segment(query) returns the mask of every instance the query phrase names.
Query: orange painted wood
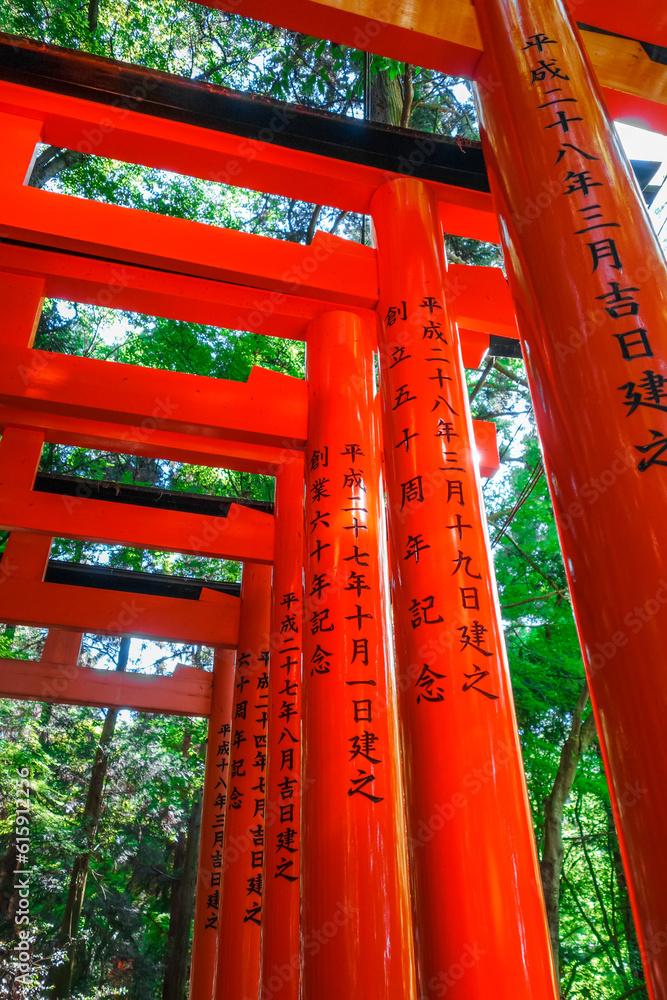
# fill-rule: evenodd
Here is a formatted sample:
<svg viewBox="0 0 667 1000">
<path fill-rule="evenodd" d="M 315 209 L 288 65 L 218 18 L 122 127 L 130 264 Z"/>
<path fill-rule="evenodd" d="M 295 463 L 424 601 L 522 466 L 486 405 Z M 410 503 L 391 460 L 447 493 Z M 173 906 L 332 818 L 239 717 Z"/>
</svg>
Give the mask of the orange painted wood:
<svg viewBox="0 0 667 1000">
<path fill-rule="evenodd" d="M 302 643 L 303 629 L 310 626 L 303 620 L 304 480 L 303 455 L 298 460 L 284 466 L 276 479 L 276 554 L 273 566 L 268 721 L 268 744 L 266 786 L 267 845 L 264 870 L 263 922 L 260 966 L 263 991 L 272 993 L 272 1000 L 299 1000 L 300 906 L 302 729 L 301 725 Z M 290 810 L 282 809 L 284 780 L 294 781 Z"/>
<path fill-rule="evenodd" d="M 316 320 L 317 334 L 306 358 L 309 387 L 309 441 L 306 453 L 306 472 L 303 658 L 303 754 L 301 931 L 304 942 L 320 941 L 323 928 L 339 925 L 322 947 L 305 947 L 301 966 L 303 1000 L 335 1000 L 352 996 L 388 1000 L 416 1000 L 403 786 L 398 743 L 394 672 L 387 641 L 386 566 L 381 453 L 373 380 L 377 326 L 363 326 L 356 317 L 338 310 Z"/>
<path fill-rule="evenodd" d="M 228 468 L 273 476 L 279 473 L 282 466 L 295 461 L 300 453 L 289 449 L 282 449 L 224 441 L 214 438 L 165 432 L 157 428 L 160 419 L 150 419 L 144 427 L 93 421 L 30 410 L 26 411 L 0 406 L 0 431 L 4 426 L 20 423 L 44 430 L 46 441 L 68 445 L 100 449 L 125 454 L 161 458 L 198 465 Z M 484 447 L 484 430 L 481 441 L 477 441 L 478 420 L 472 420 L 478 448 Z"/>
<path fill-rule="evenodd" d="M 612 3 L 607 0 L 585 0 L 585 7 L 580 0 L 567 0 L 567 4 L 574 20 L 604 29 L 609 32 L 651 42 L 667 48 L 667 9 L 661 5 L 657 5 L 651 0 L 640 0 L 630 5 L 616 0 Z"/>
<path fill-rule="evenodd" d="M 123 107 L 114 107 L 0 81 L 0 110 L 41 119 L 44 124 L 44 141 L 93 154 L 133 162 L 220 182 L 362 213 L 367 212 L 374 191 L 388 178 L 396 175 L 370 167 L 285 148 L 269 141 L 249 140 L 187 124 L 170 121 Z M 433 183 L 434 196 L 451 207 L 451 234 L 497 242 L 498 234 L 489 194 Z M 281 131 L 281 121 L 276 120 L 276 131 Z"/>
<path fill-rule="evenodd" d="M 0 491 L 8 491 L 29 492 L 33 487 L 41 456 L 45 436 L 41 430 L 10 426 L 6 426 L 0 440 Z"/>
<path fill-rule="evenodd" d="M 376 0 L 361 3 L 357 0 L 294 0 L 278 8 L 269 0 L 244 0 L 242 11 L 245 16 L 324 39 L 331 38 L 351 47 L 382 54 L 394 59 L 439 69 L 451 75 L 472 76 L 481 54 L 476 32 L 464 32 L 462 41 L 450 41 L 447 34 L 448 21 L 463 16 L 466 22 L 471 21 L 466 4 L 449 4 L 439 19 L 433 12 L 434 5 L 428 0 L 422 5 L 416 0 L 394 4 Z M 207 5 L 227 11 L 237 11 L 235 0 L 207 0 Z M 470 35 L 465 45 L 465 34 Z"/>
<path fill-rule="evenodd" d="M 58 496 L 54 494 L 16 490 L 0 482 L 0 526 L 6 530 L 28 531 L 85 541 L 177 552 L 234 560 L 252 559 L 261 563 L 271 563 L 273 558 L 273 518 L 271 514 L 234 504 L 230 505 L 227 517 L 216 517 L 89 499 L 85 498 L 85 486 L 81 486 L 83 497 Z M 0 463 L 0 481 L 4 478 Z"/>
<path fill-rule="evenodd" d="M 223 282 L 63 254 L 58 251 L 0 245 L 0 267 L 31 277 L 43 276 L 47 296 L 195 322 L 246 330 L 305 341 L 308 323 L 332 305 L 321 300 L 273 291 L 268 292 Z M 447 298 L 453 317 L 464 328 L 518 339 L 514 307 L 502 269 L 470 265 L 451 265 L 448 276 Z M 444 211 L 442 217 L 445 228 L 452 222 Z"/>
<path fill-rule="evenodd" d="M 489 348 L 490 344 L 489 334 L 476 330 L 468 330 L 463 328 L 459 328 L 461 354 L 464 367 L 468 368 L 479 369 Z"/>
<path fill-rule="evenodd" d="M 0 224 L 7 237 L 137 264 L 281 292 L 291 291 L 340 304 L 370 308 L 377 299 L 375 252 L 370 248 L 319 231 L 309 246 L 133 209 L 90 201 L 62 194 L 15 185 L 7 187 L 0 211 Z M 6 141 L 13 141 L 11 132 Z"/>
<path fill-rule="evenodd" d="M 156 426 L 163 430 L 284 448 L 304 447 L 306 438 L 307 412 L 307 389 L 303 380 L 260 367 L 252 368 L 247 382 L 227 380 L 1 345 L 0 350 L 0 404 L 44 410 L 67 416 L 137 425 L 140 429 L 151 430 Z"/>
<path fill-rule="evenodd" d="M 491 995 L 497 1000 L 555 1000 L 557 993 L 529 806 L 479 479 L 475 467 L 467 389 L 459 357 L 457 331 L 448 314 L 444 295 L 447 270 L 434 200 L 417 179 L 401 178 L 378 191 L 372 206 L 382 280 L 378 330 L 385 437 L 387 507 L 393 575 L 393 611 L 397 656 L 419 996 L 451 995 L 452 1000 L 472 1000 Z M 413 259 L 406 268 L 401 249 L 409 243 Z M 466 971 L 461 977 L 448 973 L 462 964 Z M 473 781 L 473 775 L 488 775 L 488 782 Z M 472 946 L 480 949 L 470 961 Z"/>
<path fill-rule="evenodd" d="M 266 846 L 265 781 L 268 711 L 268 665 L 271 600 L 271 568 L 249 563 L 244 566 L 241 595 L 241 614 L 234 686 L 230 764 L 225 821 L 225 835 L 220 857 L 222 880 L 219 924 L 220 928 L 215 994 L 216 1000 L 254 1000 L 259 996 L 260 947 L 262 916 L 262 887 Z"/>
<path fill-rule="evenodd" d="M 607 120 L 605 106 L 577 31 L 560 2 L 546 0 L 476 0 L 480 27 L 487 44 L 484 56 L 487 72 L 503 74 L 503 91 L 479 95 L 480 125 L 490 177 L 503 227 L 508 276 L 517 305 L 527 370 L 582 651 L 650 998 L 667 997 L 667 951 L 658 940 L 667 924 L 667 796 L 667 757 L 665 643 L 667 631 L 667 417 L 664 388 L 667 383 L 667 267 L 630 166 Z M 556 192 L 547 213 L 533 223 L 525 218 L 525 202 L 545 180 Z M 561 73 L 557 81 L 541 77 L 542 58 Z M 521 148 L 520 161 L 511 151 Z"/>
<path fill-rule="evenodd" d="M 0 132 L 3 136 L 3 155 L 0 161 L 0 183 L 3 189 L 3 197 L 7 198 L 9 189 L 21 190 L 29 177 L 36 154 L 36 147 L 43 137 L 43 122 L 32 113 L 21 118 L 21 111 L 10 107 L 10 113 L 0 113 Z"/>
<path fill-rule="evenodd" d="M 77 664 L 81 649 L 83 635 L 82 631 L 78 631 L 50 628 L 47 635 L 40 659 L 43 663 L 52 664 Z"/>
<path fill-rule="evenodd" d="M 445 284 L 445 298 L 450 314 L 460 327 L 472 331 L 478 331 L 518 340 L 518 335 L 514 305 L 506 279 L 500 267 L 491 267 L 450 264 L 448 268 Z M 466 363 L 465 353 L 466 341 L 462 336 L 462 349 Z"/>
<path fill-rule="evenodd" d="M 329 306 L 326 302 L 292 293 L 270 291 L 188 275 L 167 272 L 65 254 L 52 250 L 0 244 L 0 266 L 10 276 L 25 275 L 31 279 L 44 277 L 46 296 L 192 322 L 226 327 L 304 341 L 308 322 Z"/>
<path fill-rule="evenodd" d="M 0 347 L 0 358 L 6 362 L 0 370 L 0 404 L 12 409 L 5 417 L 0 407 L 0 425 L 14 416 L 19 419 L 19 407 L 28 407 L 29 413 L 20 415 L 27 420 L 33 419 L 32 410 L 39 410 L 47 424 L 71 428 L 70 440 L 61 443 L 77 443 L 77 428 L 81 428 L 81 438 L 88 439 L 91 427 L 110 422 L 127 425 L 129 419 L 137 422 L 131 427 L 139 443 L 148 443 L 160 432 L 202 436 L 202 445 L 219 465 L 221 440 L 232 442 L 236 436 L 243 444 L 257 444 L 259 461 L 274 462 L 281 454 L 268 451 L 272 445 L 283 451 L 304 447 L 307 417 L 307 393 L 305 381 L 260 368 L 253 368 L 246 384 L 39 351 Z M 130 446 L 128 426 L 120 432 L 116 428 L 115 451 L 125 441 Z M 76 418 L 79 422 L 66 423 L 59 419 L 64 416 Z M 483 342 L 477 350 L 483 353 Z M 210 464 L 198 459 L 197 464 Z M 475 365 L 480 361 L 475 353 Z"/>
<path fill-rule="evenodd" d="M 0 697 L 51 703 L 71 704 L 95 707 L 123 708 L 155 713 L 190 716 L 206 716 L 210 713 L 212 678 L 211 673 L 193 667 L 177 666 L 171 676 L 155 676 L 138 673 L 121 673 L 78 666 L 75 659 L 43 659 L 39 662 L 2 658 L 0 662 Z M 73 636 L 77 633 L 62 633 L 63 636 Z"/>
<path fill-rule="evenodd" d="M 232 711 L 235 671 L 235 651 L 217 649 L 214 656 L 213 683 L 207 740 L 194 919 L 189 994 L 190 1000 L 212 1000 L 215 989 L 219 932 L 219 894 L 222 878 L 221 865 L 218 856 L 224 832 L 226 803 L 229 775 Z"/>
<path fill-rule="evenodd" d="M 458 200 L 453 196 L 439 201 L 443 223 L 443 231 L 449 235 L 460 236 L 467 235 L 474 239 L 498 244 L 500 238 L 495 216 L 487 213 L 486 193 L 467 191 L 467 197 L 459 196 Z M 434 190 L 441 187 L 446 187 L 442 186 L 433 186 Z M 465 189 L 452 189 L 461 191 Z"/>
<path fill-rule="evenodd" d="M 602 95 L 611 120 L 623 120 L 633 122 L 646 129 L 663 134 L 667 134 L 667 104 L 658 102 L 606 88 L 602 88 Z"/>
<path fill-rule="evenodd" d="M 0 582 L 10 578 L 38 582 L 42 582 L 47 568 L 53 538 L 47 535 L 39 534 L 30 534 L 26 532 L 11 532 L 6 544 L 0 563 Z"/>
<path fill-rule="evenodd" d="M 15 274 L 4 272 L 0 274 L 0 300 L 2 304 L 0 315 L 0 343 L 20 347 L 32 347 L 41 312 L 45 288 L 44 277 Z M 8 247 L 2 247 L 6 251 Z"/>
<path fill-rule="evenodd" d="M 7 583 L 0 588 L 0 621 L 11 624 L 61 628 L 75 630 L 80 628 L 90 633 L 157 639 L 167 641 L 236 647 L 238 634 L 239 598 L 204 590 L 199 601 L 143 595 L 66 585 L 21 581 L 10 576 Z"/>
<path fill-rule="evenodd" d="M 0 406 L 0 428 L 19 424 L 24 427 L 43 430 L 47 442 L 105 450 L 118 453 L 168 459 L 172 461 L 274 475 L 283 463 L 291 461 L 298 453 L 287 449 L 227 441 L 216 438 L 182 434 L 160 430 L 160 416 L 143 421 L 140 426 L 89 420 L 50 413 Z"/>
<path fill-rule="evenodd" d="M 472 420 L 472 424 L 474 439 L 474 445 L 479 457 L 479 471 L 481 477 L 492 477 L 500 467 L 496 425 L 491 421 Z"/>
</svg>

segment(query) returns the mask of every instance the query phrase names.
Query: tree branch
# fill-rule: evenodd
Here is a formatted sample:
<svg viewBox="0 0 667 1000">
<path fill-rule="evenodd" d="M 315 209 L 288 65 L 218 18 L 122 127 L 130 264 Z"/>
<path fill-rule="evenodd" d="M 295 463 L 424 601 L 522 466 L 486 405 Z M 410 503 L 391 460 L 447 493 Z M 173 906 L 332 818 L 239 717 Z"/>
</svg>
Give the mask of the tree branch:
<svg viewBox="0 0 667 1000">
<path fill-rule="evenodd" d="M 552 587 L 558 589 L 558 584 L 540 568 L 540 566 L 526 553 L 522 550 L 507 530 L 503 537 L 507 539 L 512 544 L 516 550 Z"/>
<path fill-rule="evenodd" d="M 330 234 L 335 234 L 339 226 L 342 222 L 349 214 L 349 210 L 342 210 L 337 216 L 330 230 Z"/>
<path fill-rule="evenodd" d="M 318 205 L 314 207 L 308 227 L 306 235 L 306 245 L 311 245 L 319 218 L 322 211 L 322 205 Z"/>
<path fill-rule="evenodd" d="M 571 884 L 566 875 L 562 872 L 561 877 L 563 882 L 569 889 L 572 895 L 575 905 L 581 916 L 588 926 L 594 936 L 597 940 L 603 954 L 609 955 L 609 948 L 600 935 L 595 922 L 590 919 L 581 904 Z"/>
<path fill-rule="evenodd" d="M 530 603 L 547 599 L 554 595 L 565 596 L 567 595 L 567 591 L 557 589 L 545 594 L 530 598 L 507 605 L 501 605 L 501 610 L 504 610 L 516 607 Z"/>
<path fill-rule="evenodd" d="M 634 987 L 628 991 L 627 991 L 615 999 L 617 1000 L 625 1000 L 629 997 L 641 991 L 646 989 L 646 984 L 641 984 L 641 985 Z"/>
<path fill-rule="evenodd" d="M 496 360 L 493 365 L 494 369 L 510 380 L 518 384 L 527 389 L 529 388 L 528 382 L 507 368 Z"/>
<path fill-rule="evenodd" d="M 408 126 L 413 107 L 414 90 L 413 83 L 412 66 L 406 61 L 403 78 L 403 104 L 401 112 L 400 127 L 406 128 Z"/>
<path fill-rule="evenodd" d="M 581 734 L 581 738 L 582 750 L 586 750 L 597 737 L 597 733 L 595 717 L 592 711 L 582 725 Z"/>
<path fill-rule="evenodd" d="M 493 359 L 489 359 L 480 378 L 474 387 L 469 397 L 469 403 L 472 403 L 478 393 L 482 388 L 493 367 Z M 448 253 L 448 258 L 451 258 L 451 253 Z"/>
<path fill-rule="evenodd" d="M 64 170 L 84 160 L 85 154 L 80 152 L 61 148 L 54 146 L 50 146 L 37 157 L 28 185 L 35 188 L 41 188 L 51 179 Z"/>
<path fill-rule="evenodd" d="M 99 0 L 89 0 L 88 5 L 88 21 L 89 31 L 93 34 L 96 30 L 98 25 L 99 7 Z"/>
<path fill-rule="evenodd" d="M 592 883 L 595 895 L 598 902 L 603 923 L 611 946 L 617 954 L 617 965 L 609 952 L 610 959 L 615 966 L 615 970 L 623 979 L 627 980 L 617 939 L 613 935 L 611 927 L 596 873 L 583 832 L 580 813 L 581 797 L 580 795 L 574 813 L 576 823 L 582 838 L 581 846 Z"/>
</svg>

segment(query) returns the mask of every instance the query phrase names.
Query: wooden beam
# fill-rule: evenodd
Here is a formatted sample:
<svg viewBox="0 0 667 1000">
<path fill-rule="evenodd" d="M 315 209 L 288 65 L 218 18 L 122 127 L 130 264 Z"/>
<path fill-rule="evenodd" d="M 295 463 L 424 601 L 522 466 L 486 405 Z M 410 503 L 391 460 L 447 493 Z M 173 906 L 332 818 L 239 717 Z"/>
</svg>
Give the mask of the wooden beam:
<svg viewBox="0 0 667 1000">
<path fill-rule="evenodd" d="M 161 510 L 143 506 L 90 499 L 90 490 L 82 480 L 80 496 L 60 495 L 32 490 L 43 442 L 43 434 L 36 430 L 10 426 L 6 428 L 0 440 L 0 524 L 4 529 L 71 538 L 78 540 L 179 552 L 210 557 L 270 563 L 273 559 L 274 519 L 271 514 L 234 503 L 220 505 L 221 516 L 195 514 L 183 511 Z"/>
<path fill-rule="evenodd" d="M 128 208 L 99 203 L 52 192 L 24 187 L 9 191 L 0 211 L 0 224 L 8 237 L 82 253 L 110 257 L 120 261 L 224 281 L 285 294 L 291 290 L 343 306 L 371 308 L 378 298 L 375 256 L 373 249 L 318 232 L 309 246 Z"/>
<path fill-rule="evenodd" d="M 138 455 L 197 465 L 231 469 L 271 476 L 279 475 L 281 467 L 296 460 L 300 452 L 288 449 L 268 448 L 256 445 L 243 445 L 195 435 L 188 436 L 149 428 L 146 432 L 139 428 L 125 425 L 82 420 L 74 417 L 64 417 L 58 414 L 0 406 L 0 433 L 5 426 L 20 425 L 41 429 L 47 442 L 133 455 Z M 488 345 L 488 336 L 478 345 L 469 345 L 472 358 L 472 348 L 476 346 L 478 356 L 471 367 L 477 367 Z M 475 433 L 478 421 L 473 420 Z"/>
<path fill-rule="evenodd" d="M 0 267 L 21 274 L 44 278 L 46 296 L 194 322 L 239 329 L 298 340 L 306 340 L 306 330 L 312 319 L 337 305 L 306 297 L 258 290 L 213 280 L 119 264 L 46 250 L 0 243 Z M 513 304 L 501 269 L 468 265 L 450 265 L 448 273 L 448 300 L 450 309 L 457 322 L 465 328 L 518 338 Z M 444 207 L 441 215 L 443 228 L 450 233 L 450 210 Z M 356 309 L 352 311 L 366 314 L 366 310 Z"/>
<path fill-rule="evenodd" d="M 490 421 L 473 420 L 474 444 L 478 454 L 480 475 L 484 477 L 492 477 L 500 467 L 496 424 Z"/>
<path fill-rule="evenodd" d="M 41 702 L 78 705 L 101 708 L 127 709 L 152 713 L 188 716 L 208 716 L 210 711 L 212 684 L 212 674 L 196 668 L 178 665 L 171 676 L 158 676 L 139 673 L 120 673 L 114 670 L 106 671 L 78 666 L 75 661 L 48 660 L 34 661 L 0 658 L 0 697 Z"/>
<path fill-rule="evenodd" d="M 4 581 L 11 578 L 37 582 L 43 581 L 48 563 L 53 539 L 47 535 L 39 535 L 20 532 L 12 532 L 7 540 L 0 564 L 0 580 Z"/>
<path fill-rule="evenodd" d="M 81 631 L 50 628 L 47 635 L 40 661 L 52 664 L 60 664 L 77 663 L 81 650 L 83 635 Z"/>
<path fill-rule="evenodd" d="M 481 42 L 473 5 L 466 0 L 449 0 L 445 3 L 434 3 L 430 0 L 413 0 L 409 4 L 382 0 L 294 0 L 278 7 L 269 0 L 244 0 L 242 15 L 319 38 L 334 39 L 342 44 L 446 72 L 455 76 L 473 76 L 481 51 Z M 208 6 L 227 11 L 236 11 L 236 0 L 207 0 Z"/>
<path fill-rule="evenodd" d="M 392 171 L 285 147 L 277 140 L 285 126 L 279 114 L 273 128 L 258 130 L 258 138 L 248 139 L 135 111 L 142 101 L 121 98 L 112 106 L 0 80 L 0 110 L 40 120 L 45 143 L 184 174 L 351 211 L 367 214 L 372 196 L 380 185 L 399 175 Z M 489 193 L 432 181 L 432 187 L 439 201 L 451 207 L 451 234 L 498 242 L 499 236 Z M 282 115 L 289 122 L 289 104 Z M 149 82 L 143 97 L 148 97 Z"/>
<path fill-rule="evenodd" d="M 0 490 L 0 527 L 12 531 L 24 531 L 110 545 L 122 545 L 145 549 L 177 552 L 214 558 L 271 563 L 273 559 L 274 520 L 272 515 L 232 503 L 226 517 L 203 516 L 179 511 L 160 510 L 126 504 L 45 493 L 14 490 L 9 485 Z"/>
<path fill-rule="evenodd" d="M 284 463 L 292 461 L 297 452 L 284 448 L 274 448 L 262 445 L 232 442 L 211 437 L 182 434 L 161 430 L 157 418 L 142 426 L 96 421 L 36 410 L 0 405 L 0 430 L 15 425 L 43 430 L 46 441 L 70 446 L 102 450 L 127 455 L 138 455 L 184 463 L 222 468 L 273 476 Z"/>
<path fill-rule="evenodd" d="M 41 123 L 2 113 L 0 119 L 7 151 L 0 164 L 0 181 L 4 195 L 0 212 L 0 224 L 4 237 L 166 270 L 205 277 L 283 293 L 292 292 L 346 305 L 368 308 L 375 304 L 378 294 L 375 250 L 319 231 L 309 246 L 129 208 L 121 207 L 28 187 L 23 184 L 36 143 L 41 140 Z M 140 144 L 132 158 L 146 160 Z"/>
<path fill-rule="evenodd" d="M 650 0 L 638 0 L 634 3 L 630 4 L 615 0 L 566 0 L 573 17 L 578 21 L 601 29 L 614 35 L 624 36 L 628 38 L 636 38 L 667 48 L 667 8 Z"/>
<path fill-rule="evenodd" d="M 10 624 L 77 630 L 99 634 L 146 638 L 171 642 L 218 645 L 224 648 L 236 648 L 237 643 L 240 602 L 238 598 L 210 590 L 203 590 L 199 601 L 132 594 L 58 584 L 38 583 L 10 578 L 10 585 L 0 586 L 0 621 Z"/>
<path fill-rule="evenodd" d="M 45 279 L 38 275 L 25 275 L 3 272 L 0 276 L 0 295 L 3 303 L 2 318 L 2 342 L 22 347 L 32 347 L 42 309 L 45 293 Z"/>
<path fill-rule="evenodd" d="M 5 428 L 0 441 L 0 491 L 8 489 L 29 492 L 33 486 L 40 461 L 44 442 L 44 435 L 41 430 L 10 426 Z"/>
<path fill-rule="evenodd" d="M 303 296 L 263 290 L 216 280 L 112 262 L 45 249 L 0 243 L 0 269 L 18 277 L 27 276 L 32 280 L 43 280 L 45 296 L 191 322 L 305 341 L 306 328 L 314 317 L 335 304 Z M 8 342 L 7 326 L 3 324 L 2 341 Z"/>
<path fill-rule="evenodd" d="M 11 407 L 35 409 L 78 418 L 87 421 L 101 421 L 136 425 L 139 430 L 162 430 L 281 448 L 304 448 L 307 431 L 307 389 L 304 380 L 255 366 L 245 383 L 28 349 L 0 345 L 0 404 Z"/>
<path fill-rule="evenodd" d="M 444 286 L 449 312 L 462 330 L 461 339 L 462 354 L 466 365 L 466 338 L 465 331 L 469 330 L 502 336 L 518 340 L 515 310 L 507 282 L 501 268 L 472 265 L 458 265 L 452 264 L 448 266 Z"/>
</svg>

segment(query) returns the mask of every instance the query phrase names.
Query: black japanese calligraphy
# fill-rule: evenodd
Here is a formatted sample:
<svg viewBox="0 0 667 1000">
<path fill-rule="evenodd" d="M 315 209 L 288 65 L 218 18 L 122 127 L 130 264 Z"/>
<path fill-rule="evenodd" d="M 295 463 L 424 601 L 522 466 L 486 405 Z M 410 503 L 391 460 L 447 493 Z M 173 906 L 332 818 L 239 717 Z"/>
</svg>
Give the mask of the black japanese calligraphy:
<svg viewBox="0 0 667 1000">
<path fill-rule="evenodd" d="M 415 683 L 415 687 L 420 691 L 416 699 L 418 704 L 422 700 L 433 702 L 440 702 L 444 700 L 444 687 L 438 683 L 447 676 L 433 671 L 426 663 Z"/>
<path fill-rule="evenodd" d="M 438 614 L 434 610 L 434 595 L 430 595 L 421 599 L 413 598 L 409 610 L 412 617 L 411 622 L 412 628 L 416 628 L 424 624 L 435 624 L 440 623 L 444 620 L 442 616 Z"/>
</svg>

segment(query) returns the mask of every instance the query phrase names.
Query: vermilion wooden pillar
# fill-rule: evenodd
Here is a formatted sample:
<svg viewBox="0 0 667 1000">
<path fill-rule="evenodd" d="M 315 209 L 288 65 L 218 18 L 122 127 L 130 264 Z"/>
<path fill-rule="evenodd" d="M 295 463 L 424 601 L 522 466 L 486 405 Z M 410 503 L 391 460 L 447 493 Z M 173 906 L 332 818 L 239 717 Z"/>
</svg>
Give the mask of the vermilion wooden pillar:
<svg viewBox="0 0 667 1000">
<path fill-rule="evenodd" d="M 645 965 L 653 997 L 667 998 L 667 951 L 663 945 L 667 920 L 667 757 L 665 644 L 667 618 L 667 275 L 663 258 L 627 160 L 608 121 L 590 64 L 564 6 L 555 0 L 478 0 L 476 5 L 485 51 L 480 75 L 495 84 L 478 89 L 485 156 L 499 213 L 512 291 L 516 301 L 527 366 L 566 567 Z"/>
<path fill-rule="evenodd" d="M 32 347 L 43 304 L 45 282 L 43 278 L 18 275 L 1 272 L 0 277 L 0 295 L 2 299 L 3 307 L 0 319 L 0 349 L 5 346 Z"/>
<path fill-rule="evenodd" d="M 1 563 L 3 569 L 0 577 L 5 583 L 11 579 L 35 582 L 43 582 L 48 564 L 53 539 L 47 535 L 41 535 L 24 532 L 12 531 L 7 540 Z M 78 657 L 80 650 L 80 645 L 76 651 L 75 662 Z M 49 636 L 46 641 L 49 646 Z M 48 658 L 42 655 L 43 660 Z"/>
<path fill-rule="evenodd" d="M 16 184 L 23 185 L 29 178 L 37 152 L 37 144 L 41 141 L 44 127 L 43 122 L 37 119 L 25 118 L 12 114 L 0 113 L 0 130 L 3 136 L 4 155 L 0 164 L 0 183 L 5 190 Z"/>
<path fill-rule="evenodd" d="M 81 650 L 83 633 L 79 631 L 66 630 L 50 628 L 48 632 L 40 659 L 46 662 L 67 664 L 76 668 Z"/>
<path fill-rule="evenodd" d="M 396 633 L 418 975 L 421 995 L 473 1000 L 492 995 L 497 1000 L 552 1000 L 557 995 L 493 574 L 472 447 L 472 429 L 456 327 L 448 318 L 443 291 L 446 266 L 437 205 L 425 184 L 406 177 L 386 184 L 375 194 L 371 207 L 377 236 L 380 285 L 380 348 L 389 524 L 392 549 L 394 625 Z"/>
<path fill-rule="evenodd" d="M 305 1000 L 325 1000 L 364 995 L 379 1000 L 412 1000 L 415 996 L 406 864 L 404 816 L 383 586 L 380 457 L 373 396 L 373 332 L 356 315 L 332 311 L 313 321 L 308 330 L 309 433 L 306 460 L 303 770 L 302 994 Z"/>
<path fill-rule="evenodd" d="M 267 742 L 268 668 L 271 582 L 271 567 L 247 562 L 243 570 L 240 619 L 232 716 L 231 753 L 227 795 L 224 840 L 222 846 L 222 883 L 220 893 L 219 941 L 215 993 L 216 1000 L 254 1000 L 258 997 L 264 849 L 265 775 Z"/>
<path fill-rule="evenodd" d="M 29 490 L 33 488 L 41 457 L 45 436 L 43 431 L 11 426 L 5 428 L 0 439 L 0 490 L 8 493 Z"/>
<path fill-rule="evenodd" d="M 222 849 L 228 786 L 228 777 L 231 748 L 231 724 L 235 667 L 235 653 L 230 650 L 216 650 L 214 657 L 213 684 L 207 743 L 202 808 L 202 815 L 193 934 L 189 996 L 193 1000 L 210 1000 L 214 997 L 220 917 L 222 878 Z"/>
<path fill-rule="evenodd" d="M 280 467 L 276 477 L 275 550 L 272 584 L 272 618 L 270 662 L 265 869 L 261 966 L 261 979 L 264 995 L 275 1000 L 299 1000 L 301 825 L 301 706 L 303 607 L 303 536 L 304 464 L 302 456 Z"/>
</svg>

